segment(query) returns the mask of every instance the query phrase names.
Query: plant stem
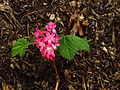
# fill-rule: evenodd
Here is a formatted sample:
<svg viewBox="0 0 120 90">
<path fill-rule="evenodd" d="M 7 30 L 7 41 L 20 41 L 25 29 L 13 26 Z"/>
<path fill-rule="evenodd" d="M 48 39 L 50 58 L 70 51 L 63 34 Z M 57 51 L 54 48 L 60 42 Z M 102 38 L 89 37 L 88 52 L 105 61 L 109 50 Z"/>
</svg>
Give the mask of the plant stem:
<svg viewBox="0 0 120 90">
<path fill-rule="evenodd" d="M 56 85 L 55 90 L 58 90 L 58 88 L 60 80 L 57 69 L 55 62 L 55 60 L 53 63 L 54 69 L 56 73 Z"/>
</svg>

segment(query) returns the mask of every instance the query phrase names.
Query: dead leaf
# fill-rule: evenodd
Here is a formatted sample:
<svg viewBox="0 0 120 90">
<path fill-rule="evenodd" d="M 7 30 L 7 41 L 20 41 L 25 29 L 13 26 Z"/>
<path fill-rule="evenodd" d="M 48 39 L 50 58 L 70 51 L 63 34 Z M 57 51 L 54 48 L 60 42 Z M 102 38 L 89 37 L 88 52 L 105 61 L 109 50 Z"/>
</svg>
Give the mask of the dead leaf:
<svg viewBox="0 0 120 90">
<path fill-rule="evenodd" d="M 81 37 L 83 35 L 83 31 L 79 20 L 77 23 L 79 34 Z"/>
<path fill-rule="evenodd" d="M 79 15 L 78 13 L 77 18 L 79 22 L 84 20 L 84 16 L 83 15 Z"/>
<path fill-rule="evenodd" d="M 50 20 L 54 20 L 55 18 L 55 14 L 51 14 L 50 16 Z"/>
<path fill-rule="evenodd" d="M 120 64 L 118 62 L 118 67 L 120 67 Z"/>
<path fill-rule="evenodd" d="M 89 24 L 87 20 L 83 19 L 82 24 L 88 26 Z"/>
<path fill-rule="evenodd" d="M 94 72 L 88 71 L 87 70 L 87 74 L 92 74 Z"/>
<path fill-rule="evenodd" d="M 78 23 L 75 23 L 72 29 L 71 34 L 74 35 L 76 34 L 78 30 L 76 29 L 78 29 L 77 24 Z"/>
<path fill-rule="evenodd" d="M 109 90 L 106 88 L 101 88 L 98 90 Z"/>
<path fill-rule="evenodd" d="M 75 13 L 71 15 L 68 25 L 69 28 L 72 27 L 72 31 L 71 30 L 72 33 L 71 34 L 75 35 L 78 31 L 79 33 L 79 35 L 82 36 L 83 35 L 82 24 L 85 25 L 87 25 L 88 27 L 89 24 L 87 20 L 85 20 L 83 15 L 80 15 L 80 11 L 78 10 L 77 9 Z M 72 25 L 73 25 L 74 26 L 72 26 Z"/>
<path fill-rule="evenodd" d="M 108 51 L 106 47 L 102 47 L 103 51 L 106 51 L 104 52 L 108 53 Z"/>
<path fill-rule="evenodd" d="M 75 13 L 71 15 L 70 20 L 68 26 L 69 27 L 73 24 L 71 23 L 75 23 L 77 20 L 77 13 Z"/>
<path fill-rule="evenodd" d="M 16 40 L 13 40 L 11 43 L 12 47 L 14 44 L 15 46 Z"/>
<path fill-rule="evenodd" d="M 12 86 L 5 84 L 7 83 L 2 83 L 2 89 L 5 90 L 15 90 L 15 89 L 11 87 Z"/>
<path fill-rule="evenodd" d="M 75 90 L 73 86 L 72 85 L 68 85 L 68 89 L 71 90 Z"/>
<path fill-rule="evenodd" d="M 68 79 L 70 76 L 71 78 L 70 73 L 67 69 L 66 69 L 65 68 L 64 74 L 66 79 Z"/>
<path fill-rule="evenodd" d="M 112 36 L 112 43 L 115 44 L 115 31 L 113 29 Z"/>
<path fill-rule="evenodd" d="M 55 19 L 56 22 L 59 22 L 63 27 L 64 25 L 60 17 L 58 15 Z"/>
<path fill-rule="evenodd" d="M 102 61 L 98 60 L 95 60 L 95 63 L 100 63 Z"/>
<path fill-rule="evenodd" d="M 69 4 L 72 8 L 73 5 L 75 8 L 76 4 L 76 1 L 70 1 Z"/>
<path fill-rule="evenodd" d="M 2 83 L 2 86 L 3 90 L 10 90 L 8 85 L 6 83 Z"/>
</svg>

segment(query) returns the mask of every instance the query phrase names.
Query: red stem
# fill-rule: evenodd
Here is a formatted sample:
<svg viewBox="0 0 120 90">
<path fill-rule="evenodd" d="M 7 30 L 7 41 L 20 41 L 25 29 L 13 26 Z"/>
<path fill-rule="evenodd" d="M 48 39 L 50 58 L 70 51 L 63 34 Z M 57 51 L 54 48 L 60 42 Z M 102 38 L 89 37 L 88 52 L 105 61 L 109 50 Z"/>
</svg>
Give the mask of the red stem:
<svg viewBox="0 0 120 90">
<path fill-rule="evenodd" d="M 55 90 L 58 90 L 58 86 L 60 81 L 57 69 L 55 62 L 53 62 L 54 69 L 56 73 L 56 85 Z"/>
</svg>

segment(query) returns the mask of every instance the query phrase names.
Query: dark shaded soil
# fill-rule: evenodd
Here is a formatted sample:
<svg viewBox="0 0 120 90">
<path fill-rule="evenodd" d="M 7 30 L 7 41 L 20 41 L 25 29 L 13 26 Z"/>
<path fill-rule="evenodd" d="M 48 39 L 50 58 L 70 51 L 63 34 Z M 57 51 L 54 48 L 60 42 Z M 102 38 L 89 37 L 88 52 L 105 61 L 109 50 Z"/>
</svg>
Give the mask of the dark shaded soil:
<svg viewBox="0 0 120 90">
<path fill-rule="evenodd" d="M 59 56 L 56 57 L 56 63 L 60 78 L 59 90 L 120 90 L 120 32 L 120 0 L 77 0 L 70 2 L 73 0 L 4 0 L 0 0 L 0 89 L 3 90 L 54 90 L 56 82 L 56 75 L 53 67 L 50 63 L 45 61 L 42 57 L 38 49 L 33 45 L 30 46 L 23 60 L 18 57 L 12 58 L 11 55 L 11 50 L 12 46 L 17 39 L 22 38 L 29 39 L 33 36 L 32 34 L 35 30 L 36 26 L 40 28 L 46 25 L 50 20 L 50 15 L 55 15 L 55 19 L 53 20 L 57 25 L 57 32 L 60 34 L 70 34 L 71 31 L 75 35 L 86 38 L 91 42 L 89 42 L 91 49 L 89 52 L 81 51 L 78 52 L 75 57 L 73 61 L 68 61 Z M 75 33 L 73 29 L 74 23 L 78 22 L 74 20 L 69 28 L 67 24 L 70 24 L 70 19 L 72 15 L 77 12 L 78 15 L 83 16 L 85 21 L 87 21 L 88 25 L 86 25 L 80 21 L 80 26 L 82 29 L 83 35 L 79 35 L 79 33 Z"/>
</svg>

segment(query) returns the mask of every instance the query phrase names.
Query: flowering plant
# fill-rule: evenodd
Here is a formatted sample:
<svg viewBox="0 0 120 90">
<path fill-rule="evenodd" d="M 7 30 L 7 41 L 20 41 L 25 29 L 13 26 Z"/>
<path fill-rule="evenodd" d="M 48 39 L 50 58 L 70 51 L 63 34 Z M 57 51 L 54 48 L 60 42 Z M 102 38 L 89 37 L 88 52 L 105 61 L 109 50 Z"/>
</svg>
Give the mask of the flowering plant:
<svg viewBox="0 0 120 90">
<path fill-rule="evenodd" d="M 53 61 L 55 58 L 54 50 L 57 50 L 57 47 L 61 45 L 60 44 L 58 40 L 62 39 L 60 37 L 59 39 L 55 29 L 56 25 L 56 24 L 51 23 L 53 22 L 49 22 L 48 25 L 45 26 L 47 30 L 45 31 L 41 31 L 37 28 L 36 27 L 36 32 L 32 33 L 36 36 L 33 37 L 35 38 L 34 42 L 39 49 L 43 57 L 49 61 Z"/>
<path fill-rule="evenodd" d="M 59 89 L 58 88 L 58 85 L 60 81 L 57 69 L 54 61 L 55 59 L 55 50 L 59 49 L 58 50 L 61 56 L 68 60 L 72 60 L 74 58 L 75 54 L 77 51 L 78 50 L 89 50 L 89 45 L 87 39 L 78 37 L 73 35 L 69 35 L 65 36 L 63 35 L 60 37 L 58 37 L 56 29 L 55 30 L 56 24 L 52 23 L 52 21 L 51 21 L 44 27 L 47 29 L 43 30 L 38 30 L 40 29 L 36 28 L 36 31 L 33 33 L 34 37 L 35 40 L 33 40 L 35 45 L 39 48 L 39 50 L 44 58 L 49 61 L 53 61 L 53 65 L 56 73 L 56 82 L 57 80 L 55 90 Z M 12 55 L 13 57 L 19 55 L 21 57 L 23 57 L 26 51 L 26 50 L 30 44 L 34 44 L 30 41 L 28 41 L 22 38 L 20 38 L 20 40 L 19 38 L 13 47 L 12 50 Z"/>
<path fill-rule="evenodd" d="M 67 36 L 62 35 L 61 37 L 58 37 L 57 32 L 55 28 L 56 28 L 56 24 L 55 24 L 51 21 L 45 26 L 45 30 L 39 30 L 37 27 L 36 30 L 33 34 L 34 36 L 35 41 L 34 39 L 33 41 L 35 42 L 27 41 L 26 40 L 22 38 L 18 39 L 14 46 L 13 45 L 12 51 L 12 55 L 13 57 L 18 55 L 22 58 L 27 50 L 27 47 L 28 49 L 29 45 L 34 44 L 39 48 L 39 50 L 44 58 L 49 61 L 54 61 L 55 59 L 55 50 L 58 50 L 59 54 L 63 57 L 68 60 L 72 60 L 74 58 L 75 54 L 78 50 L 89 50 L 89 45 L 87 39 L 78 37 L 73 35 L 65 35 Z"/>
</svg>

